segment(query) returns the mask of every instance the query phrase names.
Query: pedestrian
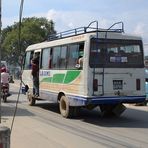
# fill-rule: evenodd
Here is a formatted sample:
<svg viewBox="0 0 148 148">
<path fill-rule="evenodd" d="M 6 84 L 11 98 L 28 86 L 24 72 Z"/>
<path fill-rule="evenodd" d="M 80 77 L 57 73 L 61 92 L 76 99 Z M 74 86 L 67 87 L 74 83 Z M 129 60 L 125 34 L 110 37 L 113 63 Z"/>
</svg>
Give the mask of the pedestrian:
<svg viewBox="0 0 148 148">
<path fill-rule="evenodd" d="M 35 97 L 38 97 L 39 95 L 39 56 L 38 55 L 34 55 L 32 60 L 31 63 L 32 72 L 33 80 L 33 93 Z"/>
<path fill-rule="evenodd" d="M 6 67 L 2 67 L 1 70 L 1 84 L 4 85 L 8 86 L 8 94 L 9 92 L 9 79 L 10 77 L 8 72 L 7 71 Z"/>
</svg>

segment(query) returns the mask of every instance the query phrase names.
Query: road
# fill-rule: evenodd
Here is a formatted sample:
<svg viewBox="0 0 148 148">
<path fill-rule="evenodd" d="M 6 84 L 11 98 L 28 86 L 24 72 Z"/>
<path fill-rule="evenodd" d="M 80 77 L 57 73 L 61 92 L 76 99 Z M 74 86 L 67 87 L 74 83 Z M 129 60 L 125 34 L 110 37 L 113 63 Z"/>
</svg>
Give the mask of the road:
<svg viewBox="0 0 148 148">
<path fill-rule="evenodd" d="M 18 107 L 11 134 L 11 148 L 74 148 L 78 148 L 76 147 L 85 148 L 133 148 L 148 148 L 148 106 L 141 106 L 127 105 L 127 110 L 123 113 L 121 117 L 117 118 L 113 117 L 102 117 L 98 108 L 92 111 L 90 111 L 83 109 L 80 112 L 79 116 L 73 119 L 66 119 L 62 117 L 59 113 L 58 105 L 47 102 L 40 101 L 39 100 L 35 106 L 28 106 L 25 94 L 24 96 L 22 93 L 19 98 L 19 102 Z M 15 83 L 10 85 L 12 95 L 8 99 L 8 103 L 2 103 L 2 125 L 6 126 L 11 127 L 13 115 L 17 97 L 18 97 L 18 87 Z"/>
</svg>

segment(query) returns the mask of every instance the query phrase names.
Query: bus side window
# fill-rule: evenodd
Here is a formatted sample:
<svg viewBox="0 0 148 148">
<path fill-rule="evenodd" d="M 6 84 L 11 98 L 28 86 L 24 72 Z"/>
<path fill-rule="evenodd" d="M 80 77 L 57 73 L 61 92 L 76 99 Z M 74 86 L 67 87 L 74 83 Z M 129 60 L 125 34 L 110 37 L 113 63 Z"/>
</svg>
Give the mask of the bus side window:
<svg viewBox="0 0 148 148">
<path fill-rule="evenodd" d="M 29 52 L 31 51 L 27 52 L 26 51 L 24 64 L 24 69 L 29 70 L 27 69 L 31 69 L 31 59 L 33 58 L 33 54 L 34 52 L 33 51 Z"/>
<path fill-rule="evenodd" d="M 48 48 L 46 48 L 42 50 L 42 56 L 41 60 L 42 60 L 41 64 L 41 68 L 46 70 L 47 69 L 49 68 L 49 62 L 48 64 L 50 57 L 50 50 L 52 49 Z"/>
<path fill-rule="evenodd" d="M 67 46 L 62 46 L 61 49 L 60 62 L 60 69 L 65 69 L 67 64 Z"/>
<path fill-rule="evenodd" d="M 59 68 L 60 62 L 60 46 L 56 46 L 58 47 L 53 47 L 53 52 L 52 65 L 51 65 L 53 69 L 55 69 Z"/>
<path fill-rule="evenodd" d="M 70 69 L 76 69 L 76 67 L 75 66 L 78 59 L 78 45 L 76 44 L 71 44 L 69 47 L 68 52 L 69 50 L 68 55 L 68 59 L 67 68 Z"/>
<path fill-rule="evenodd" d="M 48 62 L 49 60 L 48 67 L 50 70 L 52 67 L 52 59 L 53 53 L 53 49 L 51 47 L 50 51 L 49 58 Z"/>
<path fill-rule="evenodd" d="M 84 56 L 83 58 L 84 54 L 84 43 L 80 43 L 79 46 L 78 58 L 76 68 L 82 69 L 83 65 Z"/>
</svg>

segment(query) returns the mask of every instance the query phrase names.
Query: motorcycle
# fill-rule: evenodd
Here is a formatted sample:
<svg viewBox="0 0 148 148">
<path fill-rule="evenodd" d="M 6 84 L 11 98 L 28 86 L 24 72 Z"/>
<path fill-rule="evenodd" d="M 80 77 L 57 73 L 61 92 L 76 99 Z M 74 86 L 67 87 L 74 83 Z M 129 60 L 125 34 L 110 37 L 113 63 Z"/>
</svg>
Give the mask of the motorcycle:
<svg viewBox="0 0 148 148">
<path fill-rule="evenodd" d="M 2 98 L 4 102 L 7 102 L 7 99 L 9 91 L 9 84 L 5 83 L 7 84 L 2 84 L 1 88 L 2 92 L 1 90 L 2 96 Z"/>
</svg>

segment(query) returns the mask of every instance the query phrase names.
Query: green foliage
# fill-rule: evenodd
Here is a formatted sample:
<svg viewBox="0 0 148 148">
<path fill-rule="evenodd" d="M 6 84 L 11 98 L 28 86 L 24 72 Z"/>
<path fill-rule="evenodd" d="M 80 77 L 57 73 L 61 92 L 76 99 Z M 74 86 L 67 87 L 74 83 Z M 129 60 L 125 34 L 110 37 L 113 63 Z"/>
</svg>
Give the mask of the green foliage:
<svg viewBox="0 0 148 148">
<path fill-rule="evenodd" d="M 14 25 L 10 26 L 7 27 L 2 30 L 2 60 L 7 60 L 10 64 L 17 63 L 19 55 L 24 53 L 25 49 L 30 45 L 33 44 L 47 40 L 47 38 L 50 34 L 54 34 L 56 32 L 54 29 L 54 23 L 51 19 L 50 21 L 45 18 L 41 17 L 42 18 L 31 17 L 33 18 L 23 18 L 21 25 L 20 44 L 19 43 L 19 23 L 14 23 Z"/>
</svg>

